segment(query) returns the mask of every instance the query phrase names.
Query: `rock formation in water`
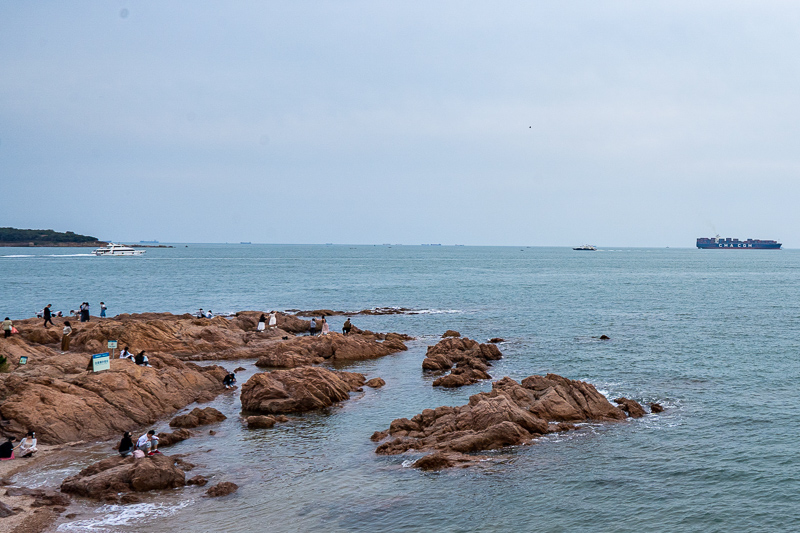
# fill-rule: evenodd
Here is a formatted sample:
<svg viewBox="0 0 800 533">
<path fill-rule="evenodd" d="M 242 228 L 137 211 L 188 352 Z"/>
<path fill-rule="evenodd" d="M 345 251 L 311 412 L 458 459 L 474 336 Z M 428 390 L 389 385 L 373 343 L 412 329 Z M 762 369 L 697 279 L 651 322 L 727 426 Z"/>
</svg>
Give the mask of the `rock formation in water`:
<svg viewBox="0 0 800 533">
<path fill-rule="evenodd" d="M 239 487 L 235 483 L 229 482 L 222 482 L 211 487 L 206 491 L 206 495 L 210 497 L 219 497 L 228 495 L 233 493 L 237 491 Z"/>
<path fill-rule="evenodd" d="M 378 377 L 374 378 L 370 379 L 364 384 L 368 387 L 373 388 L 379 388 L 385 386 L 386 382 L 382 378 Z"/>
<path fill-rule="evenodd" d="M 301 367 L 293 369 L 261 373 L 253 375 L 241 388 L 241 399 L 243 411 L 247 412 L 269 414 L 278 414 L 309 411 L 329 407 L 335 403 L 348 399 L 350 392 L 358 390 L 363 386 L 366 380 L 364 374 L 336 371 L 318 367 Z"/>
<path fill-rule="evenodd" d="M 467 338 L 449 337 L 442 340 L 434 346 L 428 347 L 425 359 L 422 364 L 422 369 L 436 371 L 444 371 L 452 369 L 450 373 L 435 380 L 432 385 L 452 388 L 472 384 L 485 379 L 492 379 L 488 373 L 489 361 L 501 359 L 502 355 L 499 349 L 493 344 L 482 344 Z"/>
<path fill-rule="evenodd" d="M 177 416 L 171 420 L 169 426 L 177 428 L 195 428 L 202 425 L 207 425 L 225 420 L 227 417 L 215 408 L 211 407 L 207 407 L 203 409 L 199 408 L 195 408 L 189 413 Z"/>
<path fill-rule="evenodd" d="M 163 455 L 156 455 L 139 459 L 116 456 L 105 459 L 82 470 L 77 474 L 64 480 L 61 485 L 62 492 L 109 502 L 118 502 L 121 494 L 132 492 L 144 492 L 152 490 L 164 490 L 185 486 L 185 472 L 176 466 L 173 458 Z"/>
<path fill-rule="evenodd" d="M 530 376 L 519 383 L 507 377 L 493 383 L 492 391 L 471 396 L 468 404 L 457 407 L 446 406 L 426 410 L 410 419 L 404 418 L 394 420 L 387 431 L 374 433 L 371 440 L 378 441 L 391 438 L 378 446 L 375 453 L 388 455 L 404 453 L 410 450 L 435 452 L 439 454 L 420 462 L 419 467 L 433 469 L 467 463 L 463 454 L 527 443 L 539 436 L 549 433 L 574 429 L 574 422 L 626 420 L 626 412 L 614 406 L 589 383 L 568 379 L 551 373 L 546 376 Z M 634 400 L 627 400 L 627 408 L 633 409 Z"/>
<path fill-rule="evenodd" d="M 257 360 L 256 367 L 292 368 L 322 363 L 327 360 L 332 362 L 355 361 L 370 359 L 381 357 L 407 349 L 403 341 L 405 337 L 394 333 L 386 334 L 382 341 L 369 335 L 356 334 L 344 335 L 337 333 L 331 333 L 327 335 L 294 337 L 288 340 L 266 346 L 262 351 L 263 355 Z"/>
</svg>

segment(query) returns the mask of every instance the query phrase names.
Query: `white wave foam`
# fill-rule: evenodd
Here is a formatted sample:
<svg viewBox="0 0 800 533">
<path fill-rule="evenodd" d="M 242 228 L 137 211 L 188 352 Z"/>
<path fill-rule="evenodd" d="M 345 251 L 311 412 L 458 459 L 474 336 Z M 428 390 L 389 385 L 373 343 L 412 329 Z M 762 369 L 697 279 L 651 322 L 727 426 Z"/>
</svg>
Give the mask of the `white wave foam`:
<svg viewBox="0 0 800 533">
<path fill-rule="evenodd" d="M 424 309 L 420 310 L 414 310 L 408 311 L 404 314 L 456 314 L 463 313 L 463 310 L 451 309 L 444 310 L 436 309 Z"/>
<path fill-rule="evenodd" d="M 11 255 L 6 255 L 0 256 L 0 257 L 9 258 L 17 258 L 34 257 L 34 255 L 20 254 L 13 254 Z"/>
<path fill-rule="evenodd" d="M 105 505 L 98 509 L 99 516 L 88 519 L 74 521 L 62 524 L 58 527 L 56 531 L 104 531 L 107 527 L 141 525 L 142 520 L 151 520 L 155 518 L 173 515 L 179 510 L 191 504 L 191 499 L 175 504 L 162 504 L 146 503 L 126 505 Z"/>
</svg>

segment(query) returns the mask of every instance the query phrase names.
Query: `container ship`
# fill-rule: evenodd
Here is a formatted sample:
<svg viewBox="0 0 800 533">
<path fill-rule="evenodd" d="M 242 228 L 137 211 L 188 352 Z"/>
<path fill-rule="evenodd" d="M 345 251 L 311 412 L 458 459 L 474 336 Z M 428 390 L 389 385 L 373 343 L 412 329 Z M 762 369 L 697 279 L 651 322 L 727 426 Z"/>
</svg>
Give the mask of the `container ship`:
<svg viewBox="0 0 800 533">
<path fill-rule="evenodd" d="M 774 240 L 749 239 L 742 241 L 738 239 L 726 238 L 722 238 L 718 235 L 713 238 L 698 238 L 696 246 L 700 249 L 762 249 L 777 250 L 781 249 L 782 244 Z"/>
</svg>

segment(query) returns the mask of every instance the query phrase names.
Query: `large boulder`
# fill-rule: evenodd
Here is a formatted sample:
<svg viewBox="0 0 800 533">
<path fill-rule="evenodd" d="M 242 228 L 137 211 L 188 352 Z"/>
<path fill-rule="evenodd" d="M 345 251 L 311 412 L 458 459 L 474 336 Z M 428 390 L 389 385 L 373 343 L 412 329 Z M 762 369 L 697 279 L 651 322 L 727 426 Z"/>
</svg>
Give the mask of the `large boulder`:
<svg viewBox="0 0 800 533">
<path fill-rule="evenodd" d="M 433 382 L 433 386 L 453 388 L 475 383 L 479 381 L 492 378 L 488 372 L 490 361 L 502 358 L 502 354 L 495 344 L 481 344 L 473 340 L 452 335 L 448 336 L 435 345 L 428 347 L 422 366 L 423 370 L 440 371 L 452 370 L 449 374 L 438 378 Z M 449 331 L 446 333 L 458 333 Z"/>
<path fill-rule="evenodd" d="M 568 379 L 552 374 L 545 376 L 530 376 L 519 383 L 507 377 L 494 383 L 491 392 L 481 393 L 471 396 L 468 404 L 457 407 L 444 406 L 425 410 L 410 419 L 404 418 L 394 420 L 388 430 L 375 433 L 371 438 L 376 441 L 386 440 L 375 451 L 380 454 L 398 454 L 410 450 L 439 452 L 431 458 L 417 461 L 417 467 L 435 469 L 463 462 L 463 458 L 454 459 L 453 453 L 463 454 L 526 443 L 543 434 L 574 429 L 572 422 L 595 421 L 619 421 L 627 418 L 624 411 L 614 406 L 589 383 Z"/>
<path fill-rule="evenodd" d="M 38 358 L 8 374 L 0 374 L 0 416 L 9 422 L 2 431 L 8 433 L 24 434 L 27 430 L 35 430 L 40 443 L 51 444 L 115 437 L 132 428 L 149 425 L 193 402 L 215 396 L 225 390 L 221 382 L 226 370 L 218 366 L 203 367 L 183 362 L 167 354 L 151 355 L 152 367 L 141 367 L 124 360 L 112 359 L 110 370 L 97 373 L 84 371 L 89 356 L 78 354 L 41 354 Z"/>
<path fill-rule="evenodd" d="M 260 373 L 253 376 L 241 387 L 241 399 L 243 411 L 255 413 L 274 414 L 309 411 L 329 407 L 335 403 L 348 399 L 351 391 L 357 390 L 367 381 L 362 374 L 329 370 L 321 367 L 303 367 L 294 369 Z"/>
<path fill-rule="evenodd" d="M 325 360 L 334 361 L 357 361 L 381 357 L 407 349 L 403 341 L 403 335 L 389 333 L 384 335 L 382 341 L 375 337 L 356 334 L 344 335 L 333 332 L 327 335 L 296 337 L 264 347 L 261 355 L 255 366 L 264 367 L 291 368 L 319 363 Z"/>
<path fill-rule="evenodd" d="M 61 486 L 62 492 L 105 501 L 115 501 L 120 493 L 140 492 L 178 488 L 185 485 L 185 472 L 175 465 L 175 460 L 162 454 L 139 459 L 128 457 L 124 458 L 117 456 L 105 459 L 86 468 L 77 474 L 64 480 Z"/>
</svg>

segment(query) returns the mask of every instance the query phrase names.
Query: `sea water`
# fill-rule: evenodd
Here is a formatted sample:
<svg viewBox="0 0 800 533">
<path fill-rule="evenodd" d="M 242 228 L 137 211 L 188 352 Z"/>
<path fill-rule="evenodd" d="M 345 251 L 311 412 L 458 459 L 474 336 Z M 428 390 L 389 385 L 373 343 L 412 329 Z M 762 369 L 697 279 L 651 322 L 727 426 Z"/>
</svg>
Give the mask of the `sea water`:
<svg viewBox="0 0 800 533">
<path fill-rule="evenodd" d="M 62 249 L 0 248 L 0 315 L 27 318 L 48 303 L 65 312 L 88 300 L 95 315 L 104 300 L 111 314 L 151 311 L 192 312 L 201 307 L 219 313 L 241 310 L 330 309 L 351 311 L 390 306 L 414 309 L 414 314 L 352 317 L 358 328 L 413 334 L 408 352 L 339 367 L 386 379 L 386 387 L 353 394 L 350 400 L 325 411 L 301 415 L 267 430 L 247 430 L 239 419 L 238 389 L 209 403 L 229 416 L 224 422 L 197 430 L 199 435 L 168 449 L 199 465 L 190 473 L 239 484 L 236 495 L 218 499 L 203 498 L 203 489 L 193 487 L 145 496 L 141 504 L 108 507 L 79 501 L 76 519 L 59 521 L 58 531 L 424 531 L 791 531 L 800 528 L 800 468 L 797 460 L 799 395 L 797 391 L 800 305 L 800 251 L 703 251 L 692 249 L 621 249 L 581 252 L 558 248 L 510 247 L 191 245 L 149 250 L 143 257 L 95 257 Z M 410 417 L 429 407 L 465 404 L 471 394 L 491 389 L 489 381 L 455 390 L 436 389 L 420 366 L 426 350 L 449 328 L 480 341 L 501 336 L 503 357 L 489 371 L 496 378 L 552 373 L 590 382 L 610 398 L 621 396 L 665 405 L 665 413 L 623 423 L 583 425 L 578 431 L 548 436 L 528 445 L 487 453 L 492 459 L 476 467 L 429 473 L 408 467 L 419 455 L 377 456 L 370 435 L 400 417 Z M 109 444 L 100 442 L 52 460 L 14 481 L 33 486 L 51 484 L 110 453 Z M 240 385 L 257 370 L 250 360 L 220 362 L 227 368 L 246 367 L 238 376 Z M 330 317 L 331 330 L 339 329 L 344 317 Z"/>
</svg>

